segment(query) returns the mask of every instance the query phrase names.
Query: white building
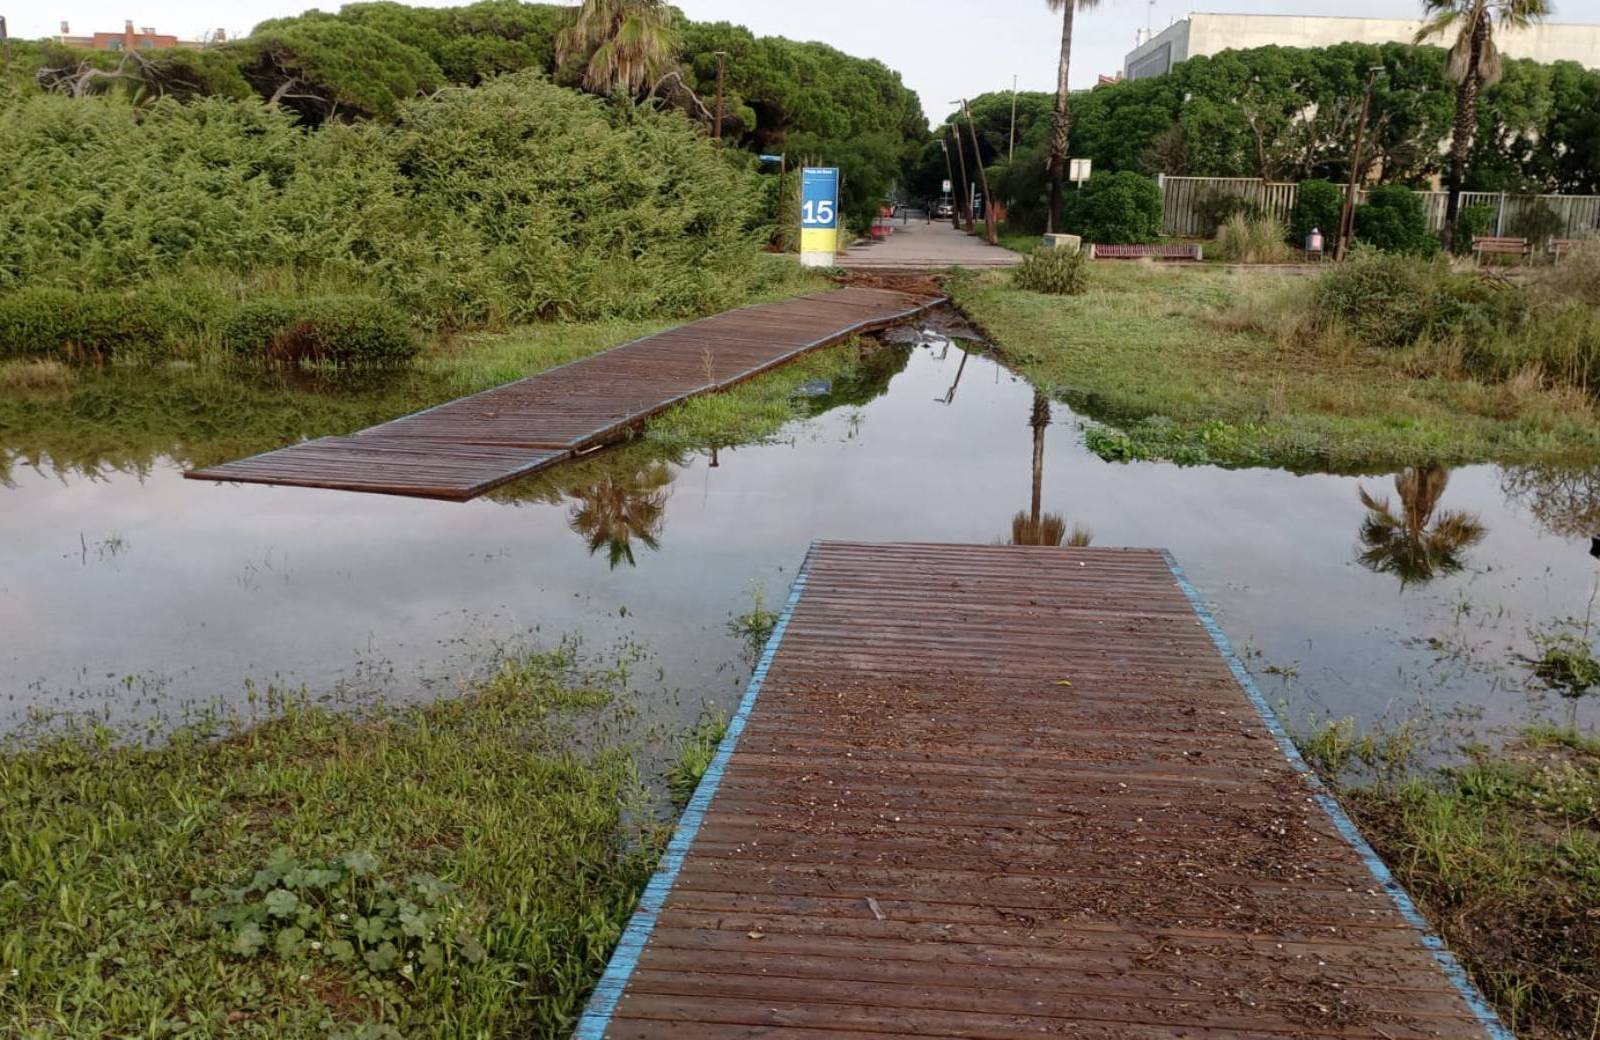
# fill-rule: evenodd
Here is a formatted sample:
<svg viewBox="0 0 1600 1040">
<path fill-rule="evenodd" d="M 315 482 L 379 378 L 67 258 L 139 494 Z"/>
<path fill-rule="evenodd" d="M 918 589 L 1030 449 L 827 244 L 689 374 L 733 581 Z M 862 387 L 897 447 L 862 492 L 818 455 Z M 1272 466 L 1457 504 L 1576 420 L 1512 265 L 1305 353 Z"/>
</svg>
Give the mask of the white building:
<svg viewBox="0 0 1600 1040">
<path fill-rule="evenodd" d="M 1124 75 L 1129 81 L 1162 75 L 1187 58 L 1271 45 L 1302 48 L 1323 47 L 1339 43 L 1411 43 L 1422 22 L 1417 20 L 1281 15 L 1195 13 L 1141 43 L 1125 58 Z M 1495 29 L 1496 42 L 1506 56 L 1549 62 L 1569 59 L 1590 68 L 1600 68 L 1600 25 L 1546 23 L 1521 31 Z"/>
</svg>

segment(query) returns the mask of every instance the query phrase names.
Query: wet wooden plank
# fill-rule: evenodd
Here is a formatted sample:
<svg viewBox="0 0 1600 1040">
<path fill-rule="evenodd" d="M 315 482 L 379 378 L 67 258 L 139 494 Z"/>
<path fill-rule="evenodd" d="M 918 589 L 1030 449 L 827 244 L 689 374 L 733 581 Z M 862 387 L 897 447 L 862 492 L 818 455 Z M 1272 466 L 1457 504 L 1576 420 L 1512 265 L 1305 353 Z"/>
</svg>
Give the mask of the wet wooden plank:
<svg viewBox="0 0 1600 1040">
<path fill-rule="evenodd" d="M 1267 1037 L 1482 1038 L 1494 1035 L 1283 753 L 1196 613 L 1160 551 L 820 543 L 808 557 L 801 590 L 732 753 L 714 772 L 715 787 L 665 890 L 636 920 L 577 1038 L 804 1036 L 1219 1038 Z"/>
<path fill-rule="evenodd" d="M 734 385 L 804 353 L 914 316 L 943 302 L 943 298 L 864 288 L 849 288 L 725 312 L 504 385 L 346 436 L 322 438 L 184 474 L 191 479 L 314 487 L 462 500 L 568 459 L 576 453 L 605 442 L 682 399 Z"/>
</svg>

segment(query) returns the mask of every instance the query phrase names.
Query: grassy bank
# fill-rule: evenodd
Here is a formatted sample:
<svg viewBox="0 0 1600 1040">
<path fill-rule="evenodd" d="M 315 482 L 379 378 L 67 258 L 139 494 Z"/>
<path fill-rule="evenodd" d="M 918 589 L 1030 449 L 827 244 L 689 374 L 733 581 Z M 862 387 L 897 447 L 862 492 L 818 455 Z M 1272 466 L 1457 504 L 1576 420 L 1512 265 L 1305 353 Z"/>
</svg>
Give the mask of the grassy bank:
<svg viewBox="0 0 1600 1040">
<path fill-rule="evenodd" d="M 1480 752 L 1463 766 L 1424 772 L 1410 762 L 1407 738 L 1358 738 L 1349 723 L 1331 724 L 1299 738 L 1309 761 L 1337 787 L 1340 800 L 1509 1025 L 1523 1040 L 1591 1040 L 1600 1024 L 1600 790 L 1600 743 L 1567 729 L 1533 728 L 1501 752 Z M 1352 771 L 1363 773 L 1368 780 L 1350 781 Z"/>
<path fill-rule="evenodd" d="M 1311 281 L 1279 275 L 1102 263 L 1091 265 L 1089 292 L 1077 297 L 1048 296 L 1016 290 L 1004 272 L 952 282 L 952 296 L 1026 376 L 1101 425 L 1087 432 L 1090 447 L 1106 459 L 1168 459 L 1180 462 L 1366 470 L 1427 463 L 1582 461 L 1600 452 L 1600 418 L 1588 394 L 1542 377 L 1534 365 L 1498 376 L 1467 368 L 1432 348 L 1397 349 L 1368 346 L 1352 335 L 1300 335 L 1292 326 L 1315 288 Z"/>
<path fill-rule="evenodd" d="M 587 666 L 566 650 L 517 657 L 452 700 L 350 715 L 289 703 L 274 721 L 247 728 L 196 725 L 159 748 L 128 747 L 95 729 L 0 750 L 0 1031 L 8 1036 L 429 1037 L 555 1035 L 571 1024 L 652 867 L 662 838 L 630 749 L 610 735 L 626 713 L 624 669 Z"/>
</svg>

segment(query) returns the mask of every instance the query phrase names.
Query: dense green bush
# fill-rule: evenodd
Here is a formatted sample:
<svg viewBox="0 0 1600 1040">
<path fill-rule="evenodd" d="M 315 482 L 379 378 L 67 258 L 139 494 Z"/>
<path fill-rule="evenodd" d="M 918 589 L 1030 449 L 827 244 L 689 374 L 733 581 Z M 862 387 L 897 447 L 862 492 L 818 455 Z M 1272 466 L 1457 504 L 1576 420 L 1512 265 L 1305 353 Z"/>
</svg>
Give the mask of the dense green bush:
<svg viewBox="0 0 1600 1040">
<path fill-rule="evenodd" d="M 1084 237 L 1085 241 L 1100 244 L 1125 244 L 1151 242 L 1160 236 L 1162 212 L 1161 190 L 1153 178 L 1130 172 L 1115 173 L 1094 173 L 1081 192 L 1071 192 L 1071 211 L 1064 215 L 1064 224 Z"/>
<path fill-rule="evenodd" d="M 1040 293 L 1060 295 L 1078 295 L 1086 291 L 1088 279 L 1087 262 L 1087 250 L 1060 249 L 1041 246 L 1030 252 L 1014 270 L 1014 283 L 1017 288 Z"/>
<path fill-rule="evenodd" d="M 1320 230 L 1326 243 L 1333 243 L 1338 235 L 1343 212 L 1345 189 L 1326 180 L 1312 179 L 1300 183 L 1289 226 L 1290 243 L 1303 248 L 1312 229 Z"/>
<path fill-rule="evenodd" d="M 404 313 L 386 301 L 367 296 L 345 295 L 303 299 L 259 298 L 239 306 L 227 320 L 222 331 L 222 343 L 237 356 L 287 362 L 312 361 L 351 365 L 384 365 L 407 361 L 417 353 L 419 344 Z"/>
<path fill-rule="evenodd" d="M 1525 304 L 1519 293 L 1501 291 L 1475 277 L 1454 273 L 1444 260 L 1427 260 L 1359 245 L 1346 262 L 1334 267 L 1320 277 L 1314 290 L 1315 322 L 1322 330 L 1340 328 L 1365 345 L 1392 348 L 1475 335 L 1488 336 L 1518 324 Z"/>
<path fill-rule="evenodd" d="M 1403 185 L 1381 185 L 1370 190 L 1366 201 L 1355 208 L 1355 238 L 1378 249 L 1395 253 L 1426 254 L 1437 251 L 1438 243 L 1428 230 L 1427 216 L 1422 201 L 1412 189 Z"/>
<path fill-rule="evenodd" d="M 200 270 L 229 293 L 246 294 L 260 284 L 289 285 L 306 294 L 380 289 L 428 329 L 497 325 L 541 319 L 690 314 L 737 302 L 767 270 L 757 262 L 761 225 L 761 178 L 716 152 L 688 121 L 676 114 L 616 107 L 526 74 L 497 78 L 476 89 L 453 88 L 401 105 L 395 124 L 329 124 L 309 134 L 289 114 L 255 102 L 212 98 L 185 105 L 168 100 L 140 109 L 114 97 L 82 99 L 40 95 L 0 110 L 0 293 L 27 285 L 120 290 Z"/>
</svg>

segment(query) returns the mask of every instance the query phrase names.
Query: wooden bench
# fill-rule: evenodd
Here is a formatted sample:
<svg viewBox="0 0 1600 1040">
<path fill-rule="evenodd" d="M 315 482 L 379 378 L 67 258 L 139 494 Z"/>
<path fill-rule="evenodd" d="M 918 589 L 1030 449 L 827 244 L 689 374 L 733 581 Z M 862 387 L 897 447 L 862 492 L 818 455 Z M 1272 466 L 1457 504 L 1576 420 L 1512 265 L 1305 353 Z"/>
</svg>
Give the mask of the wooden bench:
<svg viewBox="0 0 1600 1040">
<path fill-rule="evenodd" d="M 1199 261 L 1203 259 L 1203 247 L 1199 244 L 1128 244 L 1124 245 L 1094 244 L 1090 246 L 1090 259 L 1136 259 L 1147 258 L 1170 261 Z"/>
<path fill-rule="evenodd" d="M 1557 261 L 1582 243 L 1585 239 L 1578 238 L 1552 238 L 1549 242 L 1549 250 L 1553 260 Z"/>
<path fill-rule="evenodd" d="M 1531 253 L 1531 245 L 1526 238 L 1475 236 L 1472 241 L 1474 255 L 1480 263 L 1485 256 L 1499 255 L 1516 256 L 1527 258 Z"/>
</svg>

